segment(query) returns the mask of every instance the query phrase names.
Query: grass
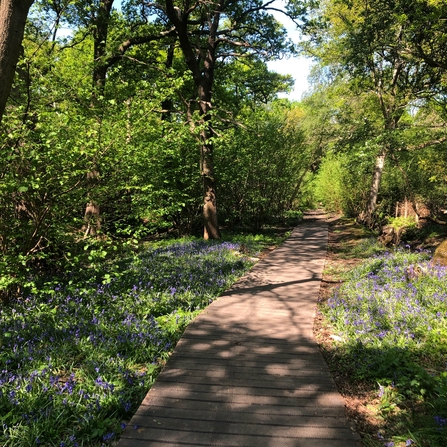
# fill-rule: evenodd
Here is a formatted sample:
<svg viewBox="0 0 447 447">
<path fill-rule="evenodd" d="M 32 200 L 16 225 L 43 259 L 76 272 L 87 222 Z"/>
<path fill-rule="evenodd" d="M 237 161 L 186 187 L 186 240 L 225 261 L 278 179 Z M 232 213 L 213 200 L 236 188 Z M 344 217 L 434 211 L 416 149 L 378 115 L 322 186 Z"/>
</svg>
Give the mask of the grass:
<svg viewBox="0 0 447 447">
<path fill-rule="evenodd" d="M 20 447 L 43 446 L 72 447 L 84 446 L 95 447 L 111 445 L 117 439 L 150 387 L 188 323 L 204 308 L 253 265 L 257 252 L 279 241 L 278 237 L 237 236 L 232 241 L 206 242 L 195 240 L 172 241 L 148 247 L 140 253 L 122 260 L 104 262 L 101 270 L 76 270 L 60 278 L 51 278 L 51 286 L 47 284 L 1 308 L 0 333 L 0 444 L 4 447 Z"/>
<path fill-rule="evenodd" d="M 347 274 L 344 272 L 345 281 L 321 307 L 322 312 L 336 339 L 330 349 L 332 356 L 332 370 L 364 389 L 376 388 L 376 395 L 370 406 L 381 421 L 381 430 L 376 433 L 365 435 L 364 446 L 400 446 L 443 447 L 447 442 L 447 268 L 430 264 L 431 253 L 425 250 L 411 251 L 410 245 L 380 253 L 380 247 L 374 249 L 371 241 L 358 239 L 356 245 L 368 254 L 365 260 Z M 346 257 L 346 246 L 342 244 L 341 256 Z M 354 247 L 352 251 L 358 257 L 362 251 Z"/>
</svg>

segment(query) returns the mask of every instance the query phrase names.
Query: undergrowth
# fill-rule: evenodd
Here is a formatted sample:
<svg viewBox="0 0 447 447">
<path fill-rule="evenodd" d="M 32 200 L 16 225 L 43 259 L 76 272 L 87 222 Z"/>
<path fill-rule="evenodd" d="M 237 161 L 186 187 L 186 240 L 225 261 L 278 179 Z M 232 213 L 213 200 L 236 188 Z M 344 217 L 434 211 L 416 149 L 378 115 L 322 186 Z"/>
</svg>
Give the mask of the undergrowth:
<svg viewBox="0 0 447 447">
<path fill-rule="evenodd" d="M 125 259 L 110 259 L 94 269 L 79 269 L 44 284 L 33 278 L 34 291 L 0 308 L 0 445 L 8 447 L 55 446 L 59 447 L 102 446 L 111 445 L 117 438 L 151 386 L 161 367 L 189 322 L 204 308 L 253 265 L 255 255 L 267 245 L 278 243 L 278 238 L 238 236 L 238 242 L 209 242 L 190 240 L 158 244 Z"/>
<path fill-rule="evenodd" d="M 431 253 L 426 251 L 411 252 L 408 246 L 372 256 L 343 277 L 348 278 L 337 290 L 322 309 L 336 336 L 335 361 L 339 371 L 357 383 L 374 384 L 377 389 L 377 412 L 385 422 L 385 430 L 365 439 L 365 446 L 403 446 L 446 447 L 447 438 L 447 268 L 430 264 Z"/>
</svg>

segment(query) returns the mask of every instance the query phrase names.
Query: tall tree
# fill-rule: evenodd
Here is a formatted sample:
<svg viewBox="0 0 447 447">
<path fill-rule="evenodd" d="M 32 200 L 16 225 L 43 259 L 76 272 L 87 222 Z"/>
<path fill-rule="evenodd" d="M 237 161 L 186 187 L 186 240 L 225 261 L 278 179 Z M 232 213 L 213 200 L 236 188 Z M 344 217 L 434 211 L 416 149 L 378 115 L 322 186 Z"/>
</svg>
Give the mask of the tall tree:
<svg viewBox="0 0 447 447">
<path fill-rule="evenodd" d="M 92 79 L 93 83 L 92 90 L 92 108 L 97 110 L 100 106 L 101 102 L 100 98 L 104 95 L 108 65 L 105 60 L 107 52 L 107 42 L 112 8 L 114 0 L 100 0 L 95 9 L 91 7 L 92 13 L 90 27 L 93 37 L 93 66 Z M 86 207 L 85 213 L 86 227 L 86 234 L 95 235 L 101 224 L 100 211 L 99 204 L 91 198 Z M 87 173 L 87 181 L 90 187 L 94 187 L 95 183 L 97 183 L 100 175 L 97 165 L 92 170 Z"/>
<path fill-rule="evenodd" d="M 196 92 L 197 107 L 200 119 L 195 127 L 199 129 L 200 147 L 200 169 L 203 185 L 204 239 L 220 237 L 217 213 L 217 200 L 213 156 L 213 139 L 216 135 L 213 126 L 213 90 L 215 79 L 215 73 L 219 66 L 227 60 L 242 58 L 267 60 L 291 51 L 292 46 L 286 39 L 286 31 L 274 18 L 271 13 L 274 9 L 273 1 L 249 0 L 245 1 L 225 0 L 207 1 L 209 0 L 181 1 L 168 0 L 150 3 L 146 18 L 156 13 L 163 21 L 168 20 L 174 26 L 186 65 L 192 75 Z"/>
<path fill-rule="evenodd" d="M 373 170 L 370 190 L 364 211 L 359 215 L 360 220 L 368 225 L 373 225 L 379 189 L 386 159 L 393 149 L 394 141 L 393 136 L 405 111 L 414 100 L 429 92 L 439 80 L 438 73 L 434 71 L 420 58 L 414 58 L 409 48 L 408 34 L 412 25 L 396 6 L 399 2 L 386 2 L 382 0 L 354 0 L 348 3 L 337 0 L 332 0 L 316 11 L 319 16 L 319 20 L 307 23 L 305 29 L 311 37 L 307 48 L 335 72 L 351 80 L 355 89 L 372 92 L 376 95 L 382 116 L 381 134 L 377 140 L 377 149 L 375 165 Z"/>
<path fill-rule="evenodd" d="M 17 63 L 19 58 L 21 45 L 23 37 L 25 24 L 29 10 L 34 0 L 1 0 L 0 3 L 0 95 L 0 123 L 3 116 L 7 100 L 10 93 Z"/>
</svg>

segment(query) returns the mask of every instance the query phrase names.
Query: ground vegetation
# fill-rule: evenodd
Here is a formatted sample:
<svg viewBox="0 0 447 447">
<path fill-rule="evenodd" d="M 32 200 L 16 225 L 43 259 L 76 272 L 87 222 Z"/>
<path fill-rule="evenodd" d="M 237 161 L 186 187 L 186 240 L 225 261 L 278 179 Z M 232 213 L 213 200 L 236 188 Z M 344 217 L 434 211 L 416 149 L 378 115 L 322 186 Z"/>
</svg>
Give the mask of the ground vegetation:
<svg viewBox="0 0 447 447">
<path fill-rule="evenodd" d="M 355 424 L 365 446 L 371 447 L 396 446 L 441 446 L 445 444 L 447 412 L 445 405 L 447 380 L 445 349 L 446 294 L 445 267 L 430 264 L 434 248 L 446 235 L 446 227 L 434 225 L 407 233 L 401 246 L 391 249 L 377 243 L 377 235 L 350 219 L 342 218 L 330 224 L 329 247 L 320 294 L 319 313 L 315 323 L 315 334 L 339 389 L 345 400 L 348 415 Z"/>
</svg>

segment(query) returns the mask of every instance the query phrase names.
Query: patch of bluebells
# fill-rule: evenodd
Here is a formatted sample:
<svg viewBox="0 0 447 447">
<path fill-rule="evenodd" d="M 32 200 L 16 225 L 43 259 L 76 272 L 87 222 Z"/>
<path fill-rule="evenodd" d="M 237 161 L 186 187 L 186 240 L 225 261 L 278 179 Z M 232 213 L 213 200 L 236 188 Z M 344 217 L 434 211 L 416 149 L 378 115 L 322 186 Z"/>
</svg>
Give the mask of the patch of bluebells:
<svg viewBox="0 0 447 447">
<path fill-rule="evenodd" d="M 239 251 L 239 245 L 228 242 L 216 242 L 195 241 L 184 244 L 175 244 L 169 247 L 148 251 L 142 254 L 126 272 L 126 280 L 128 287 L 132 289 L 132 293 L 136 296 L 149 289 L 160 292 L 164 292 L 174 297 L 187 293 L 195 296 L 214 295 L 227 288 L 233 277 L 242 273 L 246 269 L 247 259 L 238 257 L 229 257 L 227 253 Z"/>
<path fill-rule="evenodd" d="M 172 330 L 167 330 L 159 316 L 174 315 L 176 323 L 185 325 L 193 316 L 195 311 L 204 307 L 246 271 L 251 265 L 251 261 L 238 255 L 238 244 L 199 241 L 186 243 L 147 251 L 129 261 L 121 275 L 107 282 L 86 278 L 79 284 L 71 277 L 71 284 L 58 284 L 50 293 L 20 298 L 9 306 L 0 308 L 0 406 L 3 417 L 0 427 L 0 445 L 23 446 L 46 444 L 74 447 L 78 445 L 98 446 L 111 444 L 125 427 L 124 422 L 139 404 L 151 385 L 157 372 L 160 358 L 164 358 L 176 342 Z"/>
<path fill-rule="evenodd" d="M 351 272 L 349 280 L 340 286 L 329 301 L 324 312 L 340 337 L 340 349 L 350 373 L 355 379 L 381 381 L 392 385 L 385 386 L 379 385 L 378 395 L 380 399 L 392 404 L 410 400 L 426 403 L 426 413 L 431 415 L 435 411 L 444 414 L 447 409 L 445 405 L 447 394 L 447 373 L 441 370 L 445 365 L 445 351 L 447 336 L 447 268 L 430 263 L 431 253 L 427 252 L 412 253 L 407 250 L 397 250 L 392 253 L 385 253 L 372 258 Z M 429 444 L 436 447 L 445 445 L 444 431 L 447 427 L 447 419 L 435 415 L 431 423 L 426 421 L 420 431 Z M 420 428 L 420 420 L 414 422 L 411 433 L 417 435 Z M 377 438 L 386 446 L 394 444 L 379 433 Z M 410 438 L 405 441 L 406 447 L 417 443 Z M 388 389 L 394 392 L 387 395 Z"/>
<path fill-rule="evenodd" d="M 441 430 L 442 429 L 447 429 L 447 418 L 446 418 L 436 415 L 434 418 L 435 425 Z"/>
<path fill-rule="evenodd" d="M 396 444 L 392 441 L 389 441 L 385 439 L 383 435 L 379 432 L 378 431 L 377 437 L 383 444 L 384 447 L 394 447 L 395 445 Z M 405 447 L 409 447 L 415 444 L 415 442 L 410 438 L 405 440 Z"/>
<path fill-rule="evenodd" d="M 417 345 L 431 338 L 435 339 L 447 334 L 447 268 L 431 265 L 426 252 L 410 253 L 400 251 L 378 256 L 358 269 L 354 270 L 350 281 L 340 287 L 329 301 L 326 312 L 332 324 L 344 338 L 371 347 L 397 347 L 404 348 Z"/>
</svg>

